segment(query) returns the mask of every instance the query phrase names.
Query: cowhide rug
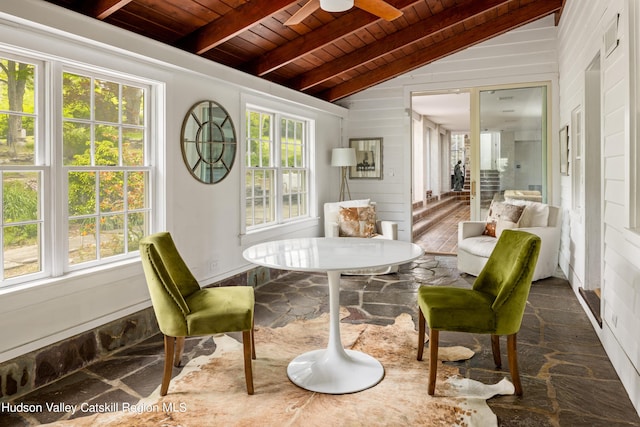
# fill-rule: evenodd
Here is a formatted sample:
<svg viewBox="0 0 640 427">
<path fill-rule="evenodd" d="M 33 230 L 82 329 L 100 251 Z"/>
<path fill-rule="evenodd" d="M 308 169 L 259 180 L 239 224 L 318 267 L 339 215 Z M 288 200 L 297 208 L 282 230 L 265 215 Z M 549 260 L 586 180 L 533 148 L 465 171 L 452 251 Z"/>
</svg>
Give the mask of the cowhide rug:
<svg viewBox="0 0 640 427">
<path fill-rule="evenodd" d="M 167 396 L 159 397 L 159 387 L 153 394 L 136 405 L 136 410 L 100 414 L 52 424 L 62 426 L 267 426 L 420 426 L 497 426 L 497 419 L 486 403 L 486 399 L 498 394 L 513 394 L 514 387 L 506 378 L 496 385 L 484 385 L 476 381 L 459 378 L 457 368 L 439 363 L 435 397 L 427 394 L 428 370 L 428 348 L 422 363 L 416 360 L 417 333 L 410 315 L 402 314 L 391 326 L 341 324 L 342 341 L 345 347 L 365 352 L 380 360 L 386 370 L 383 380 L 374 387 L 357 393 L 342 395 L 318 394 L 299 388 L 288 380 L 286 370 L 289 361 L 303 352 L 326 347 L 328 335 L 328 316 L 324 315 L 315 319 L 295 322 L 281 328 L 256 328 L 255 338 L 257 358 L 253 365 L 255 395 L 247 395 L 245 387 L 241 343 L 226 335 L 214 336 L 217 348 L 213 355 L 192 359 L 171 382 Z M 463 347 L 440 347 L 439 360 L 464 360 L 473 356 L 473 351 Z"/>
</svg>

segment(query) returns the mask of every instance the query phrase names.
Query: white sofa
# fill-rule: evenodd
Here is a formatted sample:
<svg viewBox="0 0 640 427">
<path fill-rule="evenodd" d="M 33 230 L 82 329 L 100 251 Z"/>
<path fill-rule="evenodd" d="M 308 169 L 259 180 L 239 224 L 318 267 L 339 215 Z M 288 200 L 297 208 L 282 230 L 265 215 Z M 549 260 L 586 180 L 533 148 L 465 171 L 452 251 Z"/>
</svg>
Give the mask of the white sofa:
<svg viewBox="0 0 640 427">
<path fill-rule="evenodd" d="M 339 221 L 340 207 L 350 208 L 351 207 L 361 207 L 372 206 L 375 208 L 376 204 L 368 199 L 363 199 L 359 200 L 353 200 L 338 202 L 324 203 L 324 229 L 325 237 L 340 237 L 340 226 Z M 376 235 L 370 238 L 377 238 L 393 240 L 397 240 L 398 234 L 397 228 L 398 226 L 397 222 L 378 220 L 376 217 Z M 398 266 L 391 266 L 378 269 L 357 270 L 345 272 L 343 274 L 357 274 L 361 275 L 378 274 L 376 275 L 393 273 L 398 271 Z"/>
<path fill-rule="evenodd" d="M 507 203 L 533 205 L 533 209 L 548 208 L 548 214 L 546 218 L 546 226 L 541 226 L 543 222 L 538 215 L 537 221 L 520 224 L 517 229 L 538 235 L 541 239 L 541 249 L 532 280 L 536 281 L 553 275 L 557 270 L 561 230 L 561 209 L 557 207 L 540 203 L 518 200 L 507 200 Z M 497 241 L 497 237 L 482 235 L 485 229 L 486 221 L 464 221 L 459 223 L 458 232 L 458 243 L 457 264 L 460 271 L 477 276 L 483 268 Z M 520 221 L 525 219 L 524 211 Z M 526 226 L 533 224 L 539 226 Z"/>
</svg>

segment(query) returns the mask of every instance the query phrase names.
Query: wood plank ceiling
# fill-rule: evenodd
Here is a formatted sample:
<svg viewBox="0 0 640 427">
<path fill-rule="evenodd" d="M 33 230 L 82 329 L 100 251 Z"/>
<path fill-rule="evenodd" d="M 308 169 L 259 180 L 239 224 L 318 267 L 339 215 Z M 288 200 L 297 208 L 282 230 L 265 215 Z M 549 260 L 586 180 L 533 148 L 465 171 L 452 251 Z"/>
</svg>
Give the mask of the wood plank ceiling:
<svg viewBox="0 0 640 427">
<path fill-rule="evenodd" d="M 392 21 L 386 21 L 355 7 L 345 12 L 333 13 L 318 10 L 298 25 L 287 26 L 283 24 L 308 1 L 269 0 L 46 0 L 52 3 L 242 71 L 331 102 L 353 94 L 523 25 L 552 14 L 558 23 L 564 0 L 390 0 L 386 1 L 404 12 L 401 17 Z"/>
</svg>

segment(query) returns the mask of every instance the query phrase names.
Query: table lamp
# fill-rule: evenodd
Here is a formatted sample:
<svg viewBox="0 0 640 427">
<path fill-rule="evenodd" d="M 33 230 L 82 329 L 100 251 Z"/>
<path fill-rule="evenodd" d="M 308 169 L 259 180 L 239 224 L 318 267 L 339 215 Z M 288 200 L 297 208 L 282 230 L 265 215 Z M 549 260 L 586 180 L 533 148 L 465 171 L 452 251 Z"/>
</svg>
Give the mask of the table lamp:
<svg viewBox="0 0 640 427">
<path fill-rule="evenodd" d="M 341 167 L 341 175 L 340 194 L 339 201 L 345 200 L 345 188 L 350 201 L 351 197 L 347 179 L 347 168 L 356 165 L 356 157 L 354 148 L 334 148 L 332 151 L 331 165 L 335 167 Z"/>
</svg>

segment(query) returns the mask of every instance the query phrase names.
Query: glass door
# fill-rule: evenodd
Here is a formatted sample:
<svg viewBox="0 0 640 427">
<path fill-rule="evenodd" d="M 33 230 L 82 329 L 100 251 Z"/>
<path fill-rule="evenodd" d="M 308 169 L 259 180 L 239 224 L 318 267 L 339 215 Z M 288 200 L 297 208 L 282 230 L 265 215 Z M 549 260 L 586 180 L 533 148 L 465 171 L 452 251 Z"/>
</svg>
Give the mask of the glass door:
<svg viewBox="0 0 640 427">
<path fill-rule="evenodd" d="M 547 84 L 495 89 L 483 89 L 478 91 L 478 101 L 479 118 L 474 134 L 477 139 L 474 164 L 477 165 L 473 174 L 472 192 L 474 196 L 472 211 L 479 220 L 486 218 L 490 204 L 494 200 L 500 201 L 511 198 L 546 202 L 547 198 L 547 89 Z"/>
</svg>

